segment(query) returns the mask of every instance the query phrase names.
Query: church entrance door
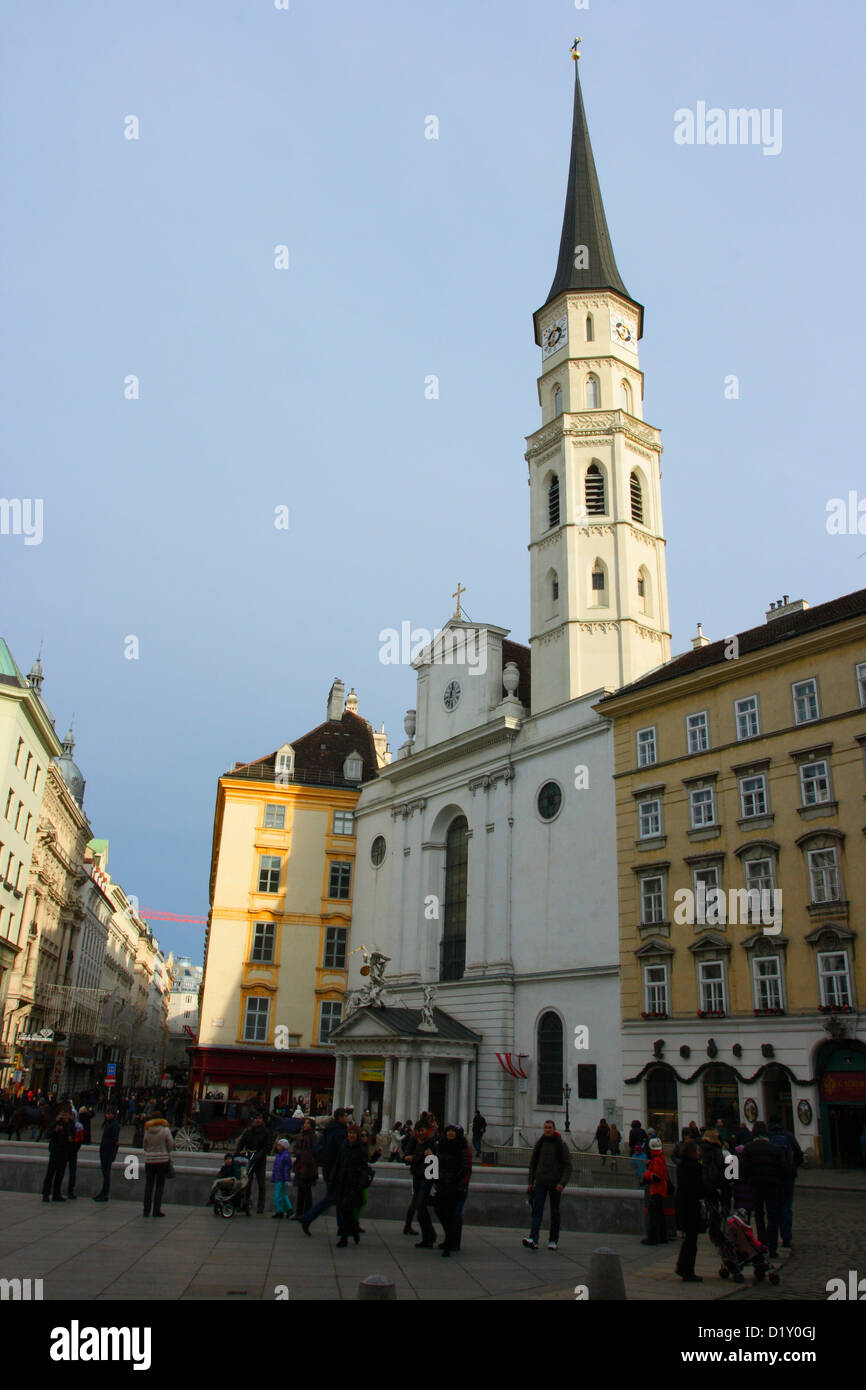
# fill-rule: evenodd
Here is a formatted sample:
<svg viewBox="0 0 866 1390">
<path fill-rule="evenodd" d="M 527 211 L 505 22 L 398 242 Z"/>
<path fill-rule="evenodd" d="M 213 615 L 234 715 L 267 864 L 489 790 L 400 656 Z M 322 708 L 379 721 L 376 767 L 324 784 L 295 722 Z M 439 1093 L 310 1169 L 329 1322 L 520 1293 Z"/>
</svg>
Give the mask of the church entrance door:
<svg viewBox="0 0 866 1390">
<path fill-rule="evenodd" d="M 445 1073 L 431 1072 L 429 1076 L 429 1099 L 426 1107 L 435 1115 L 441 1130 L 446 1123 L 453 1122 L 445 1112 L 448 1075 Z"/>
</svg>

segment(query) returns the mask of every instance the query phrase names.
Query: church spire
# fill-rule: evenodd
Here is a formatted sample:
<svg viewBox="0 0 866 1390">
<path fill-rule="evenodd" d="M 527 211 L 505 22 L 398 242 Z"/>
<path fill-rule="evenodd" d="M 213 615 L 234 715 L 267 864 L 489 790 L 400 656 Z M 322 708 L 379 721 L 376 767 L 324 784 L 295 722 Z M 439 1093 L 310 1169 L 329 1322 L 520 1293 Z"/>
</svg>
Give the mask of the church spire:
<svg viewBox="0 0 866 1390">
<path fill-rule="evenodd" d="M 579 78 L 579 63 L 575 61 L 574 108 L 569 173 L 559 255 L 555 276 L 545 305 L 567 290 L 612 290 L 631 300 L 617 268 L 606 220 L 590 139 Z"/>
</svg>

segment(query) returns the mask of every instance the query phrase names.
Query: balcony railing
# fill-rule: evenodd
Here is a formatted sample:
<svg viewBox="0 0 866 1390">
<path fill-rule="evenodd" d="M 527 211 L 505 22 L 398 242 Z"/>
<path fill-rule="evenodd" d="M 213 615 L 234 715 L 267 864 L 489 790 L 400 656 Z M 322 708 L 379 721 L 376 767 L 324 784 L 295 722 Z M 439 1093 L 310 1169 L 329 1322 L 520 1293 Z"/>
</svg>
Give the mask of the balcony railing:
<svg viewBox="0 0 866 1390">
<path fill-rule="evenodd" d="M 361 779 L 348 779 L 340 772 L 316 769 L 296 770 L 290 773 L 280 771 L 278 784 L 274 767 L 268 763 L 256 763 L 249 766 L 227 771 L 222 775 L 227 778 L 236 778 L 260 780 L 280 785 L 301 784 L 342 787 L 350 789 L 360 789 Z"/>
</svg>

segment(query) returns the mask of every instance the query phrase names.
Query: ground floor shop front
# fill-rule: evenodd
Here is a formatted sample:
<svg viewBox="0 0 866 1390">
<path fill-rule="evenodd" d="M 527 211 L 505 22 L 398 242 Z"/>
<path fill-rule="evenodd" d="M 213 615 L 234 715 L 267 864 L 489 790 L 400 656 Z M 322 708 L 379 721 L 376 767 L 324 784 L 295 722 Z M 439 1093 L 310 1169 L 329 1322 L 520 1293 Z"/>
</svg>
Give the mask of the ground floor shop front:
<svg viewBox="0 0 866 1390">
<path fill-rule="evenodd" d="M 190 1095 L 194 1105 L 200 1100 L 209 1100 L 231 1106 L 239 1106 L 260 1094 L 268 1108 L 302 1105 L 306 1113 L 324 1113 L 332 1109 L 334 1086 L 334 1058 L 331 1052 L 233 1047 L 191 1047 L 190 1052 Z"/>
</svg>

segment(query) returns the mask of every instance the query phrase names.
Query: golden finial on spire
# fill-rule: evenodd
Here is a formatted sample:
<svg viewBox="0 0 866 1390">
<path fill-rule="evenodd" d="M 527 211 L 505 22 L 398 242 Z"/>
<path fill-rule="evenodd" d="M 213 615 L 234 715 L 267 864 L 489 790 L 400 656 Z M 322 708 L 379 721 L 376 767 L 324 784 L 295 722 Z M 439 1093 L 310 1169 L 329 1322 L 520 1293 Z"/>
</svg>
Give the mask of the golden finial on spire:
<svg viewBox="0 0 866 1390">
<path fill-rule="evenodd" d="M 579 46 L 582 42 L 582 38 L 576 37 L 571 48 L 571 54 L 574 61 L 579 60 L 580 56 Z"/>
<path fill-rule="evenodd" d="M 458 619 L 461 619 L 461 602 L 460 602 L 462 593 L 466 591 L 465 587 L 458 582 L 457 591 L 451 595 L 456 598 L 457 602 L 456 610 L 453 616 Z"/>
</svg>

